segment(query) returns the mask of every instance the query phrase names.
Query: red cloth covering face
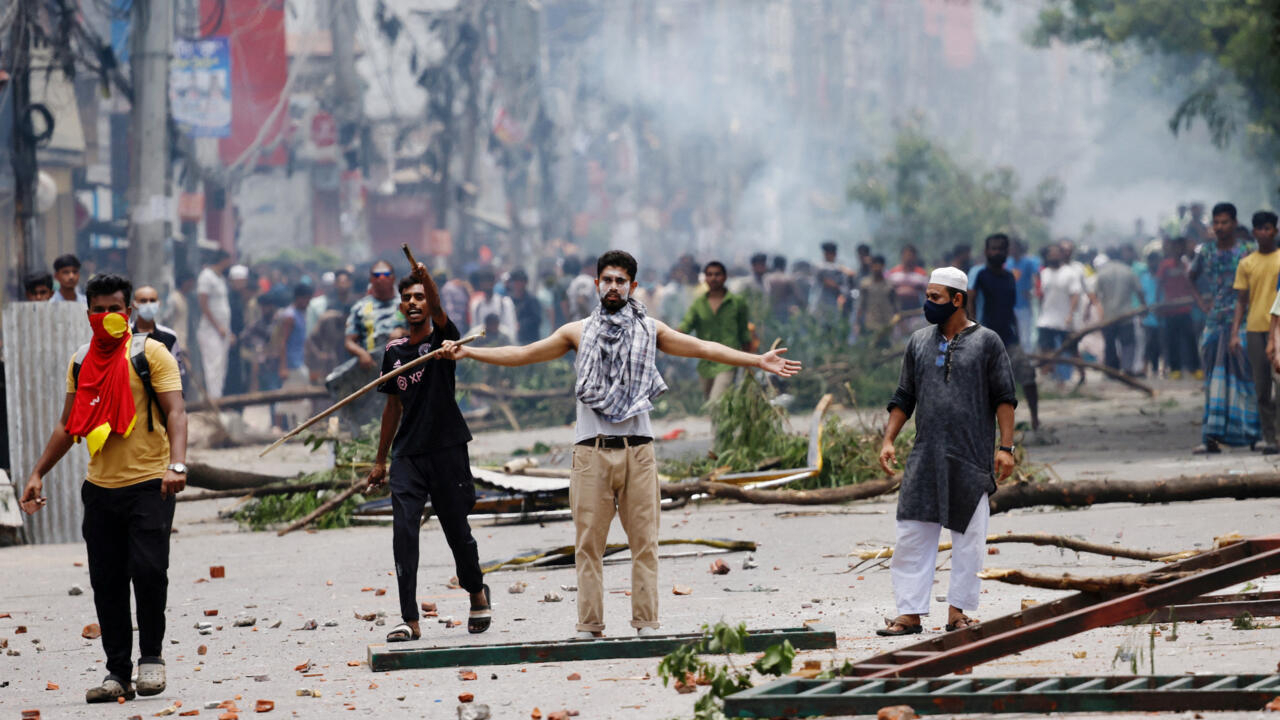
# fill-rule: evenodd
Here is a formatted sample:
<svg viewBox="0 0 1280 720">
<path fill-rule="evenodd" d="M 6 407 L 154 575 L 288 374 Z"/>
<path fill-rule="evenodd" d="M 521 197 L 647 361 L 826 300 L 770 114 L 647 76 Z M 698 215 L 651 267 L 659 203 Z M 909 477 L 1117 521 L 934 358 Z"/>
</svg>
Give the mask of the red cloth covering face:
<svg viewBox="0 0 1280 720">
<path fill-rule="evenodd" d="M 136 422 L 136 410 L 129 379 L 129 352 L 131 335 L 126 314 L 105 312 L 88 316 L 94 335 L 79 371 L 74 401 L 66 429 L 73 437 L 86 439 L 91 456 L 95 456 L 102 448 L 112 431 L 127 438 Z"/>
</svg>

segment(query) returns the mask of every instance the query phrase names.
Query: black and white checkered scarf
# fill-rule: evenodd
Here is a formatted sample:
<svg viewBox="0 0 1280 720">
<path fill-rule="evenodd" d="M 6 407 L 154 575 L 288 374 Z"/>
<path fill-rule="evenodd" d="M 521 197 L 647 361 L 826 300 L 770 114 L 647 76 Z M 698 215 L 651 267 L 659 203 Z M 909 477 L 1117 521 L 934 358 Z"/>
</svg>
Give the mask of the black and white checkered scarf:
<svg viewBox="0 0 1280 720">
<path fill-rule="evenodd" d="M 667 391 L 667 386 L 656 367 L 656 324 L 646 317 L 646 308 L 635 299 L 629 299 L 626 306 L 616 312 L 607 312 L 599 305 L 585 321 L 576 361 L 577 377 L 575 396 L 610 422 L 616 423 L 652 410 L 652 400 Z"/>
</svg>

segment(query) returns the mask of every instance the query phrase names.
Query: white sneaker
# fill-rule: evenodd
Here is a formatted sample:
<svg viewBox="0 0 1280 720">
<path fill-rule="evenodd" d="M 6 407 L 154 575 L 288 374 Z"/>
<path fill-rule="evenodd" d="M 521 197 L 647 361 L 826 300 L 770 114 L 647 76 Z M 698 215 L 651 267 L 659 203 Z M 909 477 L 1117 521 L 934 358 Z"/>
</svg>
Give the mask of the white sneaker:
<svg viewBox="0 0 1280 720">
<path fill-rule="evenodd" d="M 163 662 L 139 663 L 136 686 L 137 694 L 143 696 L 150 696 L 162 693 L 166 688 L 166 671 Z"/>
<path fill-rule="evenodd" d="M 642 637 L 652 636 L 657 635 L 657 629 L 650 627 L 641 627 L 636 629 L 637 636 Z"/>
<path fill-rule="evenodd" d="M 575 636 L 576 639 L 582 639 L 586 640 L 597 639 L 603 636 L 599 634 L 594 632 L 588 631 L 578 631 Z"/>
</svg>

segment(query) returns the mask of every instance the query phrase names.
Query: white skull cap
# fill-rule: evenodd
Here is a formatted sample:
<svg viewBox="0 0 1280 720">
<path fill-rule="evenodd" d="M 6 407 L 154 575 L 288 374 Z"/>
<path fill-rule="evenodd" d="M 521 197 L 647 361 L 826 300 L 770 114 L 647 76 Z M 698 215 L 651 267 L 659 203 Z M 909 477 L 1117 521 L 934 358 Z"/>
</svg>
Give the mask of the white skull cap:
<svg viewBox="0 0 1280 720">
<path fill-rule="evenodd" d="M 937 284 L 959 290 L 968 290 L 968 279 L 966 274 L 962 271 L 956 268 L 948 266 L 935 269 L 932 273 L 929 279 L 929 284 Z"/>
<path fill-rule="evenodd" d="M 237 264 L 230 267 L 228 271 L 228 278 L 234 280 L 248 279 L 249 275 L 249 270 L 246 266 Z"/>
</svg>

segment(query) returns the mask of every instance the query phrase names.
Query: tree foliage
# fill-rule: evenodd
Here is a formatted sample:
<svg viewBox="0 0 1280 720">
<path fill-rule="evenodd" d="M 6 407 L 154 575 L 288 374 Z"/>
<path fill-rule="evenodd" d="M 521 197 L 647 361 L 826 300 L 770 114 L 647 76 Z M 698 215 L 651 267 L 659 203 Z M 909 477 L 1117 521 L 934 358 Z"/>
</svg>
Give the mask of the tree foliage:
<svg viewBox="0 0 1280 720">
<path fill-rule="evenodd" d="M 1168 121 L 1171 130 L 1176 134 L 1193 126 L 1197 119 L 1205 123 L 1215 143 L 1223 147 L 1243 130 L 1246 140 L 1255 149 L 1266 147 L 1271 158 L 1280 147 L 1275 134 L 1280 126 L 1280 0 L 1048 0 L 1031 39 L 1042 46 L 1054 40 L 1121 52 L 1134 50 L 1166 59 L 1166 79 L 1188 84 L 1189 89 Z"/>
<path fill-rule="evenodd" d="M 883 244 L 893 246 L 914 243 L 923 249 L 951 248 L 958 244 L 974 245 L 993 232 L 1004 232 L 1021 237 L 1034 247 L 1048 240 L 1048 222 L 1066 191 L 1062 183 L 1053 177 L 1043 179 L 1029 193 L 1020 194 L 1020 179 L 1015 169 L 1007 166 L 986 167 L 957 158 L 916 123 L 903 125 L 889 151 L 881 157 L 856 162 L 847 192 L 848 200 L 861 204 L 881 221 L 876 238 Z"/>
</svg>

